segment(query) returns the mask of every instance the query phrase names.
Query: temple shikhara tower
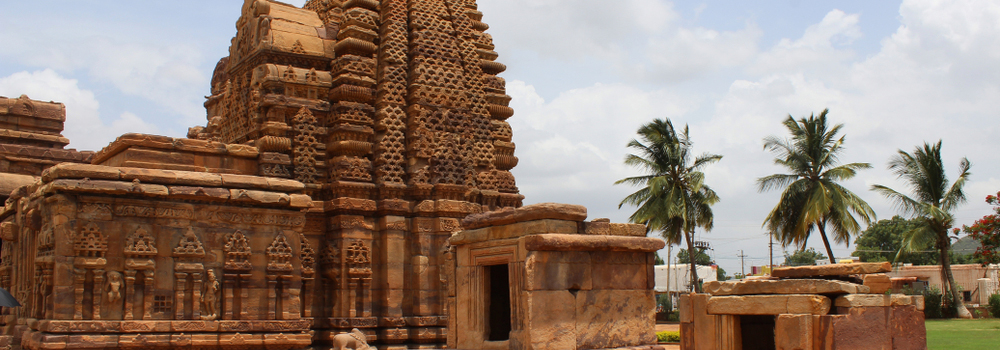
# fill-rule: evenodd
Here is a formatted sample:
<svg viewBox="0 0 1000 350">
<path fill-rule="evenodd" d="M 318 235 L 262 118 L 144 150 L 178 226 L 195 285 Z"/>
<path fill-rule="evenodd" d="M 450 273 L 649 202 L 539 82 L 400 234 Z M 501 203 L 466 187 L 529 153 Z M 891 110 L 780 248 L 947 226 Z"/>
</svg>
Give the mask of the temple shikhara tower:
<svg viewBox="0 0 1000 350">
<path fill-rule="evenodd" d="M 301 8 L 271 0 L 246 0 L 227 56 L 220 60 L 213 73 L 205 125 L 190 128 L 186 138 L 126 133 L 98 152 L 64 149 L 70 141 L 61 135 L 67 109 L 60 103 L 0 97 L 0 237 L 0 286 L 10 291 L 23 306 L 0 309 L 0 349 L 344 349 L 437 349 L 657 349 L 654 328 L 653 262 L 664 241 L 647 237 L 644 225 L 610 223 L 607 219 L 586 221 L 586 207 L 554 204 L 523 206 L 511 169 L 517 164 L 509 119 L 513 114 L 490 35 L 474 0 L 310 0 Z"/>
<path fill-rule="evenodd" d="M 521 206 L 522 199 L 510 170 L 517 164 L 508 118 L 513 114 L 490 35 L 474 0 L 309 0 L 302 9 L 276 1 L 246 0 L 228 56 L 220 60 L 213 75 L 205 125 L 191 128 L 187 139 L 128 133 L 97 153 L 61 149 L 69 142 L 59 134 L 66 114 L 62 105 L 21 98 L 0 100 L 0 165 L 5 193 L 15 189 L 3 210 L 0 282 L 25 306 L 8 309 L 1 323 L 17 344 L 32 349 L 66 347 L 289 349 L 330 346 L 335 336 L 356 329 L 381 348 L 437 348 L 445 346 L 448 308 L 445 269 L 449 236 L 461 229 L 459 220 L 470 214 Z"/>
</svg>

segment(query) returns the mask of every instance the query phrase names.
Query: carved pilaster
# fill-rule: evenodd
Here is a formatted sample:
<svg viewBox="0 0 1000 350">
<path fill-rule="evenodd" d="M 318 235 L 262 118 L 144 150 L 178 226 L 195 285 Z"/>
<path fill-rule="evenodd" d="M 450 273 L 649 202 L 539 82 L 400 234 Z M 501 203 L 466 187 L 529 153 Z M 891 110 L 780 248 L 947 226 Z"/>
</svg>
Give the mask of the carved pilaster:
<svg viewBox="0 0 1000 350">
<path fill-rule="evenodd" d="M 135 290 L 136 270 L 129 269 L 125 271 L 125 281 L 126 285 L 125 292 L 125 308 L 123 318 L 126 320 L 134 320 L 134 314 L 133 310 L 135 299 Z"/>
<path fill-rule="evenodd" d="M 101 269 L 95 269 L 94 273 L 92 309 L 93 315 L 92 319 L 97 320 L 101 319 L 102 308 L 104 293 L 104 288 L 105 270 Z"/>
</svg>

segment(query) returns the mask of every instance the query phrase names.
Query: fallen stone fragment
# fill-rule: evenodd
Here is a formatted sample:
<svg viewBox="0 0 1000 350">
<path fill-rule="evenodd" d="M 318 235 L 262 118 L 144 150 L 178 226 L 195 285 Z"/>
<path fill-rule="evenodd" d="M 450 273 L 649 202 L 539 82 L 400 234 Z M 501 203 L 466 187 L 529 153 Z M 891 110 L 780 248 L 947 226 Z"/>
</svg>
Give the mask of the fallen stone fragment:
<svg viewBox="0 0 1000 350">
<path fill-rule="evenodd" d="M 861 274 L 883 273 L 891 271 L 891 264 L 888 262 L 880 263 L 865 263 L 835 264 L 816 266 L 806 266 L 775 268 L 771 274 L 773 277 L 786 278 L 800 278 L 830 276 L 841 276 Z"/>
<path fill-rule="evenodd" d="M 810 279 L 789 279 L 785 280 L 753 280 L 720 282 L 714 281 L 706 282 L 703 287 L 705 292 L 717 296 L 740 295 L 775 294 L 846 294 L 869 293 L 869 287 L 852 283 L 832 280 Z"/>
<path fill-rule="evenodd" d="M 891 279 L 888 275 L 884 274 L 869 274 L 863 276 L 863 285 L 870 287 L 870 293 L 877 294 L 881 294 L 891 289 Z"/>
</svg>

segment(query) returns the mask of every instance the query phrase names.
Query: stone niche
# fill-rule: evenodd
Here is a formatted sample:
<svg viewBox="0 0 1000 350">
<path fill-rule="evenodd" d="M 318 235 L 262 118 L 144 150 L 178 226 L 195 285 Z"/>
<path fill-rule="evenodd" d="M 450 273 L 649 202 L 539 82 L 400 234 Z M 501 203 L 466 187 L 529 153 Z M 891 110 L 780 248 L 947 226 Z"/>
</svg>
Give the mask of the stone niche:
<svg viewBox="0 0 1000 350">
<path fill-rule="evenodd" d="M 681 323 L 681 348 L 687 350 L 745 350 L 768 349 L 794 350 L 874 349 L 915 350 L 926 349 L 926 333 L 923 322 L 923 297 L 886 293 L 890 285 L 888 276 L 883 273 L 891 270 L 890 263 L 872 263 L 840 264 L 774 269 L 771 276 L 735 281 L 706 283 L 703 290 L 707 293 L 682 295 L 679 302 Z"/>
<path fill-rule="evenodd" d="M 0 255 L 0 283 L 24 305 L 5 316 L 7 325 L 14 327 L 15 342 L 29 349 L 185 348 L 298 349 L 311 345 L 310 320 L 304 317 L 301 296 L 307 287 L 303 271 L 316 259 L 304 239 L 305 211 L 313 203 L 299 182 L 282 179 L 66 163 L 49 168 L 36 183 L 15 190 L 0 213 L 3 243 Z"/>
<path fill-rule="evenodd" d="M 654 252 L 664 246 L 663 240 L 645 237 L 644 225 L 614 224 L 605 220 L 586 222 L 586 207 L 561 204 L 537 204 L 521 208 L 471 215 L 462 221 L 464 230 L 451 236 L 448 254 L 453 260 L 446 277 L 453 280 L 448 289 L 449 317 L 448 347 L 462 349 L 599 349 L 624 348 L 657 349 L 654 327 Z"/>
</svg>

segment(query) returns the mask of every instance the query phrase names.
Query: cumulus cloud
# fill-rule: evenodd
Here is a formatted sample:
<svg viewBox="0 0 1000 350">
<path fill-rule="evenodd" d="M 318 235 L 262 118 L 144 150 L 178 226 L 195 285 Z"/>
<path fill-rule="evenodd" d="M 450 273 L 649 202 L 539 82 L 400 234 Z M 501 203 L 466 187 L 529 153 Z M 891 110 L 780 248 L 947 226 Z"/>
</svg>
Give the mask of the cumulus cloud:
<svg viewBox="0 0 1000 350">
<path fill-rule="evenodd" d="M 99 114 L 100 104 L 92 91 L 80 88 L 77 80 L 64 78 L 52 70 L 30 72 L 19 72 L 0 79 L 0 95 L 14 97 L 24 94 L 35 100 L 62 102 L 66 106 L 67 114 L 63 135 L 71 140 L 69 147 L 85 150 L 99 150 L 120 135 L 129 132 L 156 133 L 157 128 L 132 113 L 126 112 L 106 124 Z"/>
<path fill-rule="evenodd" d="M 94 82 L 109 84 L 125 96 L 156 105 L 160 108 L 183 118 L 173 118 L 175 122 L 189 124 L 204 122 L 203 91 L 208 91 L 209 77 L 200 68 L 206 62 L 200 48 L 168 34 L 172 30 L 164 23 L 157 23 L 158 30 L 151 30 L 154 25 L 140 27 L 113 21 L 102 23 L 88 23 L 82 18 L 70 18 L 60 22 L 58 17 L 32 18 L 15 16 L 5 21 L 7 33 L 0 58 L 30 69 L 52 69 L 66 76 L 86 78 Z"/>
</svg>

